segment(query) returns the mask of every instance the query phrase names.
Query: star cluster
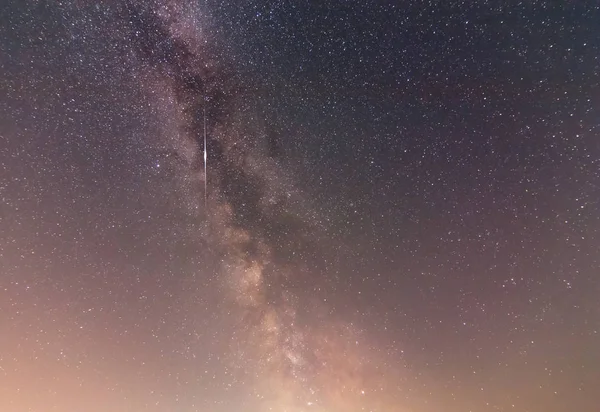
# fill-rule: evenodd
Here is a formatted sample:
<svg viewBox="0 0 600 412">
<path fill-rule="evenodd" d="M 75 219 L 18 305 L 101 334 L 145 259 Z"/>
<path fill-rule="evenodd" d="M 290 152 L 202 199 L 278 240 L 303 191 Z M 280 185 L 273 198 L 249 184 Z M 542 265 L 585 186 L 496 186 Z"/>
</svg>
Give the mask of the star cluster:
<svg viewBox="0 0 600 412">
<path fill-rule="evenodd" d="M 346 1 L 305 2 L 132 0 L 98 3 L 75 0 L 58 2 L 10 1 L 0 7 L 0 310 L 0 409 L 11 412 L 38 411 L 340 412 L 591 411 L 598 406 L 600 327 L 600 135 L 600 7 L 593 2 L 408 2 Z"/>
</svg>

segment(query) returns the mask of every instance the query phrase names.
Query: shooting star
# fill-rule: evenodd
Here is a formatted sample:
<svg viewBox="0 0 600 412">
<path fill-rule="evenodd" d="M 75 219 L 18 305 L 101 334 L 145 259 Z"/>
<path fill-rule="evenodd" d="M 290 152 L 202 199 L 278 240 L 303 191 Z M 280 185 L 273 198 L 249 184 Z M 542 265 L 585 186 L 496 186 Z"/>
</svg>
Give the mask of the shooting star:
<svg viewBox="0 0 600 412">
<path fill-rule="evenodd" d="M 207 140 L 206 117 L 206 100 L 205 98 L 204 109 L 204 122 L 203 126 L 204 130 L 204 137 L 203 141 L 204 155 L 203 153 L 204 159 L 204 169 L 205 177 L 204 175 L 205 180 L 204 185 L 205 208 L 206 211 L 207 209 Z"/>
</svg>

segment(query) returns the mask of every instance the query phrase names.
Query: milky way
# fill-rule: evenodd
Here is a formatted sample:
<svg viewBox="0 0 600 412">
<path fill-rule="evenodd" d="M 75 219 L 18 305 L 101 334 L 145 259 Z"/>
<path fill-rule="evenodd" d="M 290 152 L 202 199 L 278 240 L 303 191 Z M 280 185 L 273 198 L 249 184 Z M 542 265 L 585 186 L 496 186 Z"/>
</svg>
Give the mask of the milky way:
<svg viewBox="0 0 600 412">
<path fill-rule="evenodd" d="M 142 5 L 129 5 L 133 39 L 139 46 L 139 56 L 156 72 L 164 85 L 163 91 L 181 115 L 177 129 L 165 132 L 178 134 L 177 146 L 191 149 L 176 152 L 178 157 L 189 157 L 190 175 L 199 167 L 200 139 L 204 132 L 204 108 L 210 121 L 210 158 L 211 162 L 210 201 L 202 215 L 209 223 L 208 243 L 216 245 L 223 257 L 219 275 L 229 289 L 228 295 L 240 306 L 239 339 L 234 367 L 250 368 L 258 375 L 256 392 L 259 406 L 264 409 L 323 410 L 334 408 L 348 411 L 363 408 L 355 402 L 375 380 L 381 385 L 382 377 L 364 376 L 364 351 L 351 347 L 358 344 L 357 337 L 347 325 L 338 325 L 325 321 L 316 327 L 306 322 L 320 313 L 302 306 L 315 304 L 297 289 L 318 286 L 315 278 L 307 280 L 309 269 L 300 268 L 307 255 L 319 259 L 317 248 L 311 248 L 310 217 L 287 199 L 280 176 L 286 175 L 259 145 L 260 129 L 243 128 L 246 118 L 236 119 L 243 93 L 227 82 L 234 82 L 231 77 L 225 79 L 220 67 L 208 69 L 209 53 L 201 49 L 198 37 L 185 38 L 186 24 L 179 5 L 173 8 Z M 192 190 L 185 195 L 198 197 L 200 193 Z M 295 189 L 288 178 L 288 189 Z"/>
<path fill-rule="evenodd" d="M 599 196 L 600 10 L 593 2 L 562 6 L 543 2 L 510 6 L 496 2 L 488 5 L 348 2 L 288 3 L 207 1 L 131 0 L 120 2 L 9 2 L 0 8 L 0 93 L 0 381 L 1 411 L 393 412 L 592 411 L 599 404 L 600 290 Z"/>
</svg>

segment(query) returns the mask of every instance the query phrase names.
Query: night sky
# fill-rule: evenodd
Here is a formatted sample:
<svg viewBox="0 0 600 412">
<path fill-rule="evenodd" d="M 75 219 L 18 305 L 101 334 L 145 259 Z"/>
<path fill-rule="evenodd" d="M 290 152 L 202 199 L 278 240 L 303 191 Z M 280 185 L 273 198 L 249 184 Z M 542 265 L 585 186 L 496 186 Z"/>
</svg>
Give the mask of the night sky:
<svg viewBox="0 0 600 412">
<path fill-rule="evenodd" d="M 324 1 L 194 0 L 53 1 L 7 0 L 0 5 L 0 408 L 2 412 L 549 412 L 597 412 L 600 404 L 600 6 L 596 1 Z"/>
</svg>

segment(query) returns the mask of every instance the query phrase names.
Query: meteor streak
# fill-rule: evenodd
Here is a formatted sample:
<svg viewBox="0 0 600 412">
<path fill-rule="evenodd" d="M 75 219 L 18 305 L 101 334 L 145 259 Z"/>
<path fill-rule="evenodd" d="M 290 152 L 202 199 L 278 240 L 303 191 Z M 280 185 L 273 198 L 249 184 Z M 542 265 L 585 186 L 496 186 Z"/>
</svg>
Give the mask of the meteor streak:
<svg viewBox="0 0 600 412">
<path fill-rule="evenodd" d="M 204 138 L 203 142 L 204 154 L 203 153 L 204 159 L 204 169 L 205 177 L 204 175 L 205 180 L 204 185 L 205 208 L 206 211 L 207 205 L 207 142 L 206 119 L 206 100 L 205 98 L 204 109 L 204 121 L 203 125 L 204 131 Z"/>
</svg>

